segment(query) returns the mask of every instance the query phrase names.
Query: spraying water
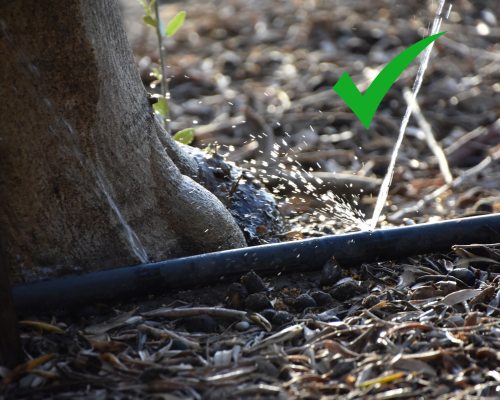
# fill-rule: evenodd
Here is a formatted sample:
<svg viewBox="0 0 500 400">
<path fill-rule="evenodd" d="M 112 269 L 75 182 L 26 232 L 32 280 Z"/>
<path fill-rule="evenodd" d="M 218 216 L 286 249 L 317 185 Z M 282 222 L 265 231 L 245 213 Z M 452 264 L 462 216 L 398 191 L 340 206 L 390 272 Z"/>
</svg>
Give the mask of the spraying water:
<svg viewBox="0 0 500 400">
<path fill-rule="evenodd" d="M 265 161 L 250 160 L 249 171 L 260 177 L 261 182 L 268 183 L 270 179 L 277 182 L 273 190 L 274 197 L 289 205 L 295 202 L 306 203 L 304 195 L 316 200 L 322 206 L 309 213 L 299 213 L 305 217 L 309 217 L 309 222 L 314 220 L 322 222 L 332 221 L 332 225 L 338 224 L 337 228 L 341 227 L 346 231 L 367 230 L 368 226 L 365 220 L 365 215 L 356 207 L 357 201 L 356 195 L 352 195 L 352 199 L 348 201 L 331 190 L 325 190 L 328 186 L 322 179 L 314 175 L 310 170 L 306 170 L 295 157 L 295 152 L 300 152 L 303 146 L 309 145 L 305 140 L 293 149 L 285 139 L 281 139 L 281 144 L 273 142 L 272 149 Z M 260 140 L 265 139 L 265 134 L 250 135 L 252 140 Z M 291 195 L 287 196 L 280 196 L 279 193 L 287 188 Z M 283 161 L 293 165 L 288 168 Z M 321 165 L 317 164 L 317 168 L 321 169 Z"/>
<path fill-rule="evenodd" d="M 371 230 L 375 229 L 387 199 L 390 186 L 393 176 L 396 161 L 406 129 L 408 123 L 412 112 L 412 106 L 408 105 L 405 112 L 400 128 L 397 140 L 393 150 L 387 172 L 383 180 L 374 210 L 371 220 L 368 222 Z M 433 45 L 432 42 L 425 50 L 422 57 L 417 73 L 414 85 L 412 91 L 412 99 L 415 100 L 423 81 L 423 77 L 427 68 Z M 430 34 L 432 35 L 438 33 L 442 22 L 442 18 L 441 14 L 446 0 L 440 0 L 433 23 Z M 449 15 L 452 6 L 450 5 L 446 14 Z"/>
<path fill-rule="evenodd" d="M 367 221 L 363 213 L 350 203 L 356 204 L 356 200 L 349 202 L 330 191 L 322 194 L 318 193 L 318 188 L 322 187 L 321 180 L 306 171 L 298 161 L 294 159 L 293 149 L 289 154 L 289 146 L 283 138 L 283 146 L 275 142 L 272 151 L 268 151 L 270 164 L 265 161 L 257 162 L 253 159 L 250 164 L 260 164 L 260 168 L 250 167 L 250 171 L 261 176 L 262 182 L 268 182 L 266 176 L 272 179 L 276 179 L 279 183 L 273 192 L 276 198 L 280 198 L 277 194 L 286 187 L 291 187 L 293 195 L 308 195 L 324 204 L 310 215 L 314 217 L 321 217 L 326 216 L 337 221 L 345 228 L 349 230 L 373 230 L 376 226 L 386 201 L 393 176 L 396 161 L 412 111 L 412 107 L 407 106 L 399 131 L 398 137 L 392 153 L 388 169 L 382 183 L 372 217 Z M 415 99 L 421 87 L 424 75 L 428 65 L 433 45 L 432 42 L 423 52 L 420 63 L 412 90 L 412 98 Z M 438 33 L 443 19 L 442 14 L 446 0 L 440 0 L 432 26 L 430 36 Z M 279 160 L 278 150 L 285 150 L 287 154 L 281 158 L 292 164 L 291 171 Z M 263 133 L 259 135 L 251 135 L 251 139 L 261 143 L 267 134 Z M 293 197 L 287 198 L 281 198 L 287 203 L 297 198 Z M 271 173 L 267 170 L 261 168 L 270 166 L 275 170 Z M 451 4 L 447 10 L 445 18 L 449 16 L 451 9 Z M 302 184 L 300 188 L 290 177 Z M 300 151 L 301 147 L 296 145 L 296 150 Z M 303 144 L 307 147 L 305 140 Z M 301 198 L 302 203 L 306 201 Z"/>
<path fill-rule="evenodd" d="M 101 171 L 97 170 L 96 172 L 97 180 L 98 185 L 105 197 L 109 206 L 110 206 L 121 226 L 123 230 L 124 235 L 127 241 L 129 248 L 139 260 L 143 263 L 148 262 L 148 257 L 147 253 L 140 240 L 135 232 L 128 223 L 124 217 L 116 203 L 107 189 L 109 186 L 105 181 Z"/>
</svg>

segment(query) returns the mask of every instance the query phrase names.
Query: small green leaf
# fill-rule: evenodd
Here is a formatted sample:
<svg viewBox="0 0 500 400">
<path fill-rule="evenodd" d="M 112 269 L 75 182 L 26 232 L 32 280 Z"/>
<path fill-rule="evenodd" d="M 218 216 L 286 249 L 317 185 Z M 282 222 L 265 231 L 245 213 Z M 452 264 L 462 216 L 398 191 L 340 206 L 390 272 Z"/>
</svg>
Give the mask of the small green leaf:
<svg viewBox="0 0 500 400">
<path fill-rule="evenodd" d="M 147 15 L 149 7 L 146 1 L 144 0 L 138 0 L 138 1 L 143 8 L 144 11 Z"/>
<path fill-rule="evenodd" d="M 157 27 L 157 23 L 156 19 L 148 15 L 147 15 L 143 17 L 143 22 L 147 25 L 149 25 L 155 28 Z"/>
<path fill-rule="evenodd" d="M 168 38 L 172 36 L 181 28 L 184 23 L 186 15 L 186 11 L 181 11 L 178 13 L 169 21 L 165 30 L 165 34 Z"/>
<path fill-rule="evenodd" d="M 163 96 L 157 96 L 158 100 L 154 105 L 153 103 L 153 108 L 155 112 L 165 118 L 168 117 L 169 112 L 169 108 L 167 99 Z"/>
<path fill-rule="evenodd" d="M 160 69 L 160 68 L 155 67 L 154 69 L 153 67 L 150 73 L 150 76 L 154 77 L 156 80 L 160 81 L 162 79 L 162 75 Z"/>
<path fill-rule="evenodd" d="M 177 132 L 172 138 L 178 142 L 188 145 L 191 144 L 194 140 L 195 136 L 195 132 L 194 128 L 187 128 Z"/>
<path fill-rule="evenodd" d="M 146 15 L 147 16 L 151 16 L 152 14 L 152 9 L 156 1 L 157 0 L 152 0 L 149 2 L 146 0 L 138 0 L 138 1 L 143 8 L 144 12 Z"/>
</svg>

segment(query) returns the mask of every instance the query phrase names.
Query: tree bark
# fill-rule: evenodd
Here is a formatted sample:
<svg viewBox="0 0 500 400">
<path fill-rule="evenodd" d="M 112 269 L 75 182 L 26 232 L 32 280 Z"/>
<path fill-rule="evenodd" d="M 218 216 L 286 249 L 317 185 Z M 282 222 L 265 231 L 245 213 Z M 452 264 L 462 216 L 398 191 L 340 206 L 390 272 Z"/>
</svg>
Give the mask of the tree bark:
<svg viewBox="0 0 500 400">
<path fill-rule="evenodd" d="M 0 200 L 1 260 L 12 266 L 12 275 L 15 281 L 36 279 L 76 271 L 87 271 L 191 254 L 245 246 L 243 235 L 230 214 L 216 197 L 194 181 L 197 177 L 196 163 L 173 142 L 156 122 L 135 66 L 122 24 L 116 0 L 18 0 L 0 2 Z"/>
</svg>

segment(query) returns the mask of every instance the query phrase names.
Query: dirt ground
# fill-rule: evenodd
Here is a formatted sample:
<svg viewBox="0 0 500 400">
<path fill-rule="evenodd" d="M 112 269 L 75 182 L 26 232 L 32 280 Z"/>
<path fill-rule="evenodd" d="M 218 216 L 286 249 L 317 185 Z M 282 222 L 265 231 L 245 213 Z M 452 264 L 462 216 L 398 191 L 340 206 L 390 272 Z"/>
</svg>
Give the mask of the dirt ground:
<svg viewBox="0 0 500 400">
<path fill-rule="evenodd" d="M 448 252 L 342 268 L 332 260 L 321 271 L 262 277 L 250 272 L 237 281 L 116 304 L 93 304 L 72 314 L 24 316 L 21 323 L 23 348 L 30 361 L 14 371 L 0 369 L 0 398 L 13 399 L 132 399 L 141 398 L 176 399 L 316 399 L 320 398 L 429 399 L 500 398 L 500 244 L 469 246 L 456 246 Z M 215 148 L 240 166 L 250 169 L 275 195 L 286 222 L 274 240 L 294 240 L 361 229 L 362 220 L 370 217 L 407 104 L 402 93 L 412 86 L 419 62 L 413 62 L 384 98 L 370 128 L 366 130 L 332 88 L 345 70 L 363 91 L 384 65 L 405 48 L 428 34 L 438 1 L 411 2 L 382 0 L 190 1 L 162 4 L 162 17 L 166 20 L 182 9 L 187 11 L 186 24 L 166 45 L 173 131 L 196 126 L 195 146 Z M 418 99 L 421 112 L 410 120 L 380 226 L 401 225 L 500 212 L 500 10 L 497 0 L 472 1 L 456 0 L 441 29 L 448 32 L 436 42 Z M 155 39 L 133 11 L 125 9 L 130 36 L 143 81 L 149 86 L 157 58 Z M 452 172 L 448 182 L 425 136 L 428 125 Z"/>
</svg>

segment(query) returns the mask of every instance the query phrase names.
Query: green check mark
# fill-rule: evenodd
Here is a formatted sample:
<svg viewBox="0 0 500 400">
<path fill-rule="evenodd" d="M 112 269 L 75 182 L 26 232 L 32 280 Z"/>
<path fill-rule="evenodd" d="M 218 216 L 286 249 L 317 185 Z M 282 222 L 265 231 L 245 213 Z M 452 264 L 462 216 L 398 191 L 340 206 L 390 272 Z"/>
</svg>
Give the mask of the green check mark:
<svg viewBox="0 0 500 400">
<path fill-rule="evenodd" d="M 338 94 L 351 109 L 361 122 L 368 129 L 375 113 L 381 102 L 391 87 L 400 75 L 419 54 L 429 45 L 441 36 L 447 32 L 441 32 L 423 39 L 410 46 L 394 58 L 378 75 L 363 95 L 360 92 L 347 72 L 344 72 L 337 83 L 333 86 L 333 90 Z"/>
</svg>

